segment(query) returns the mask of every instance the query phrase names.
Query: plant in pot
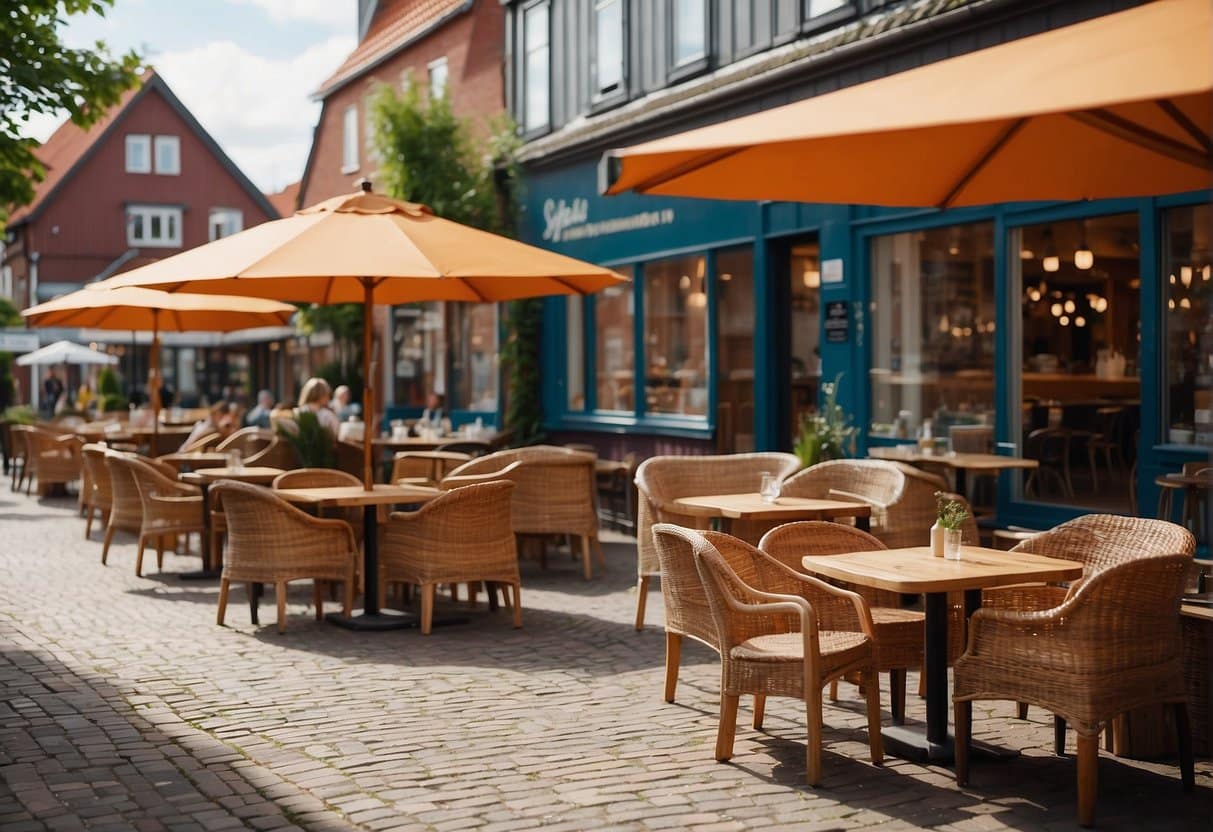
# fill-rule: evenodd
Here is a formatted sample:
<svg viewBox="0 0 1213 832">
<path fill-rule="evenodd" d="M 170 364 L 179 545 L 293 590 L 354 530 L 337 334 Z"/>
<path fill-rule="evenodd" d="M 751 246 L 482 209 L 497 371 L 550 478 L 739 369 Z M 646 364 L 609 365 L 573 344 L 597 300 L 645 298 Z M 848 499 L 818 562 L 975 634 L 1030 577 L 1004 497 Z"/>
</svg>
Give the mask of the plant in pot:
<svg viewBox="0 0 1213 832">
<path fill-rule="evenodd" d="M 952 498 L 946 493 L 940 491 L 935 493 L 937 512 L 936 522 L 931 531 L 931 546 L 933 555 L 951 560 L 959 560 L 963 535 L 963 524 L 968 516 L 968 511 L 963 502 Z"/>
<path fill-rule="evenodd" d="M 857 429 L 851 422 L 850 417 L 837 402 L 837 393 L 842 374 L 840 373 L 833 382 L 823 383 L 822 388 L 824 399 L 820 409 L 802 416 L 797 437 L 793 445 L 793 451 L 806 468 L 822 461 L 843 458 L 854 453 Z"/>
<path fill-rule="evenodd" d="M 305 409 L 297 412 L 293 421 L 277 422 L 276 427 L 277 433 L 294 448 L 302 467 L 336 468 L 335 440 L 331 432 L 321 425 L 315 413 Z"/>
</svg>

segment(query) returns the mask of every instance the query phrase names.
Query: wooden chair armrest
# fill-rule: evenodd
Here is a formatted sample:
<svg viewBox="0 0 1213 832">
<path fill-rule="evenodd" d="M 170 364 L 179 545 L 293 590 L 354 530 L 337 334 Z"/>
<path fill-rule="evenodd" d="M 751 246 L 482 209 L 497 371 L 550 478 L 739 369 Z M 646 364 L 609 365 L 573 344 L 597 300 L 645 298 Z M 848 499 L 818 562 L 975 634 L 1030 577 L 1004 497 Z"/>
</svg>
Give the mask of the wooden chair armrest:
<svg viewBox="0 0 1213 832">
<path fill-rule="evenodd" d="M 508 468 L 497 471 L 481 474 L 467 474 L 444 477 L 438 486 L 444 490 L 449 490 L 468 485 L 498 481 L 509 478 L 505 474 Z"/>
<path fill-rule="evenodd" d="M 825 593 L 850 602 L 854 606 L 856 630 L 862 632 L 870 638 L 875 638 L 874 625 L 870 610 L 865 600 L 858 593 L 834 586 L 818 578 L 801 573 L 765 553 L 762 553 L 767 565 L 779 571 L 786 577 L 816 592 Z M 841 629 L 832 627 L 829 629 Z"/>
</svg>

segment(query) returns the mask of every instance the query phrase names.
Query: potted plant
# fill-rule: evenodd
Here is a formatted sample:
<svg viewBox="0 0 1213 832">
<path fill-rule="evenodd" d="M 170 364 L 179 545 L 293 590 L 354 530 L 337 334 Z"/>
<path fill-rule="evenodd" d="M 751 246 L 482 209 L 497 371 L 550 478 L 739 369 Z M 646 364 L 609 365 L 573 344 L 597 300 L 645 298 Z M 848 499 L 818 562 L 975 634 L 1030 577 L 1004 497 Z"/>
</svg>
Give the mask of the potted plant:
<svg viewBox="0 0 1213 832">
<path fill-rule="evenodd" d="M 933 556 L 956 560 L 960 559 L 963 530 L 962 526 L 968 515 L 967 509 L 962 502 L 951 498 L 941 490 L 935 493 L 937 512 L 936 524 L 931 528 L 931 544 Z"/>
<path fill-rule="evenodd" d="M 842 376 L 840 372 L 833 382 L 822 383 L 824 400 L 820 409 L 804 415 L 801 420 L 798 435 L 793 445 L 793 451 L 805 467 L 809 467 L 821 461 L 842 458 L 854 453 L 857 428 L 852 424 L 849 416 L 837 402 L 837 389 Z"/>
<path fill-rule="evenodd" d="M 321 425 L 315 413 L 304 408 L 296 413 L 293 422 L 284 421 L 276 423 L 277 433 L 294 448 L 302 467 L 336 468 L 335 440 L 331 432 Z"/>
</svg>

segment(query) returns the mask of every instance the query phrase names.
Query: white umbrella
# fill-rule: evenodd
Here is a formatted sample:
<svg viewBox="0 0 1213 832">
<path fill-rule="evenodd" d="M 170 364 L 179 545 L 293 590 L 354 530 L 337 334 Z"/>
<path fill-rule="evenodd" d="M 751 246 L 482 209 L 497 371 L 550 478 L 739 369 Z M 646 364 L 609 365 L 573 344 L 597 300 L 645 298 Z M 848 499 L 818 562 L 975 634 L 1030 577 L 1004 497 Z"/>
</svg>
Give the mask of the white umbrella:
<svg viewBox="0 0 1213 832">
<path fill-rule="evenodd" d="M 65 363 L 82 365 L 87 364 L 112 365 L 118 363 L 117 357 L 68 341 L 62 340 L 17 358 L 16 363 L 20 366 L 26 366 Z"/>
</svg>

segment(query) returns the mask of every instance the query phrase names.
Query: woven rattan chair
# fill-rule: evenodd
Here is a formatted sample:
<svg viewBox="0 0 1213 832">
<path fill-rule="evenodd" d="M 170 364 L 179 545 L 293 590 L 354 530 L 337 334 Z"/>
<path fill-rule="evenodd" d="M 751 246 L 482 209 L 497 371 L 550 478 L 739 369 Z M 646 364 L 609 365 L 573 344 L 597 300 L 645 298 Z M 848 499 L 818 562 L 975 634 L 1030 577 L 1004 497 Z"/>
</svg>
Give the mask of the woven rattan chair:
<svg viewBox="0 0 1213 832">
<path fill-rule="evenodd" d="M 142 514 L 135 569 L 137 576 L 142 576 L 142 563 L 145 547 L 149 540 L 155 540 L 158 568 L 162 568 L 165 538 L 198 533 L 200 540 L 205 528 L 203 498 L 198 487 L 178 482 L 145 459 L 131 455 L 111 458 L 117 465 L 127 468 L 137 487 L 141 503 Z"/>
<path fill-rule="evenodd" d="M 567 535 L 579 538 L 583 572 L 586 580 L 592 579 L 592 561 L 595 557 L 602 566 L 604 561 L 598 535 L 598 519 L 596 507 L 595 456 L 559 447 L 542 445 L 500 451 L 468 461 L 454 469 L 440 484 L 444 490 L 506 478 L 516 484 L 511 499 L 511 523 L 516 534 L 533 535 Z"/>
<path fill-rule="evenodd" d="M 721 704 L 715 756 L 720 762 L 732 758 L 739 698 L 744 694 L 755 694 L 755 727 L 761 727 L 766 696 L 785 696 L 805 701 L 807 726 L 806 779 L 814 787 L 821 781 L 822 687 L 833 679 L 854 671 L 863 674 L 868 692 L 869 740 L 873 765 L 883 761 L 877 676 L 874 668 L 871 619 L 861 597 L 789 570 L 745 542 L 722 533 L 704 533 L 660 523 L 654 529 L 655 535 L 674 535 L 689 542 L 715 627 L 721 662 Z"/>
<path fill-rule="evenodd" d="M 522 627 L 521 586 L 515 537 L 511 524 L 513 482 L 500 480 L 451 489 L 413 512 L 393 512 L 387 525 L 380 557 L 380 593 L 384 595 L 388 583 L 404 583 L 419 586 L 421 595 L 421 633 L 426 636 L 431 632 L 437 584 L 472 583 L 482 581 L 512 588 L 512 602 L 507 592 L 507 604 L 512 605 L 514 628 Z"/>
<path fill-rule="evenodd" d="M 317 621 L 323 619 L 322 581 L 340 582 L 344 585 L 343 613 L 347 618 L 352 612 L 355 582 L 355 566 L 360 553 L 353 531 L 344 520 L 316 518 L 296 508 L 264 488 L 224 479 L 212 487 L 226 517 L 228 539 L 220 585 L 217 625 L 224 624 L 230 582 L 248 582 L 250 594 L 254 583 L 271 583 L 275 585 L 278 633 L 285 632 L 287 585 L 291 580 L 311 579 L 315 582 L 313 596 Z"/>
<path fill-rule="evenodd" d="M 203 435 L 188 444 L 181 447 L 178 451 L 184 453 L 200 452 L 212 450 L 224 439 L 220 434 L 215 432 Z"/>
<path fill-rule="evenodd" d="M 298 455 L 292 444 L 278 436 L 271 436 L 269 442 L 262 449 L 244 457 L 243 461 L 246 466 L 259 466 L 279 468 L 288 471 L 296 468 L 300 465 Z"/>
<path fill-rule="evenodd" d="M 707 528 L 707 519 L 678 513 L 674 500 L 708 494 L 755 493 L 760 490 L 762 473 L 769 473 L 781 480 L 800 468 L 799 458 L 788 453 L 752 453 L 744 454 L 693 456 L 655 456 L 644 461 L 636 468 L 635 479 L 638 500 L 637 529 L 637 600 L 635 629 L 643 630 L 650 578 L 661 575 L 660 564 L 652 530 L 655 523 L 670 523 L 689 528 Z M 735 523 L 732 530 L 740 536 L 751 537 L 756 542 L 761 534 Z"/>
<path fill-rule="evenodd" d="M 141 532 L 143 514 L 141 497 L 130 468 L 119 461 L 134 455 L 110 450 L 105 455 L 104 463 L 110 479 L 111 487 L 111 508 L 107 521 L 101 556 L 101 563 L 106 565 L 109 548 L 116 531 L 125 531 L 137 535 Z"/>
<path fill-rule="evenodd" d="M 409 451 L 399 452 L 394 455 L 390 482 L 397 483 L 404 481 L 416 484 L 431 485 L 438 483 L 462 464 L 474 458 L 474 455 L 461 451 L 436 449 L 438 453 L 426 451 Z"/>
<path fill-rule="evenodd" d="M 240 429 L 221 441 L 214 447 L 215 451 L 224 453 L 234 451 L 238 451 L 243 459 L 247 460 L 268 449 L 276 439 L 272 431 L 258 427 L 253 426 Z"/>
<path fill-rule="evenodd" d="M 1184 790 L 1194 789 L 1194 772 L 1183 670 L 1179 608 L 1191 563 L 1189 554 L 1169 554 L 1134 558 L 1106 568 L 1077 584 L 1059 607 L 1029 612 L 980 608 L 971 618 L 968 650 L 955 665 L 954 676 L 956 775 L 960 785 L 968 782 L 972 700 L 1011 699 L 1039 705 L 1072 725 L 1078 733 L 1078 822 L 1087 827 L 1094 823 L 1100 725 L 1131 709 L 1158 703 L 1173 706 Z"/>
<path fill-rule="evenodd" d="M 28 494 L 35 478 L 40 494 L 47 493 L 52 485 L 65 485 L 81 478 L 82 464 L 80 453 L 82 442 L 78 437 L 71 435 L 58 435 L 35 428 L 24 431 L 27 450 L 25 462 L 27 480 L 26 485 Z"/>
<path fill-rule="evenodd" d="M 102 526 L 107 524 L 112 505 L 112 490 L 109 471 L 105 463 L 107 451 L 105 446 L 97 444 L 85 444 L 81 449 L 84 474 L 81 487 L 86 513 L 85 539 L 90 537 L 94 514 L 98 516 Z"/>
<path fill-rule="evenodd" d="M 906 670 L 921 668 L 925 633 L 924 615 L 920 612 L 901 608 L 899 593 L 865 587 L 845 586 L 863 597 L 871 612 L 874 629 L 876 670 L 889 673 L 891 706 L 894 723 L 904 722 Z M 814 521 L 783 524 L 764 535 L 759 545 L 759 549 L 797 572 L 802 572 L 801 558 L 810 555 L 828 555 L 884 549 L 884 545 L 870 534 L 842 524 Z M 837 699 L 836 683 L 831 684 L 831 699 Z"/>
</svg>

